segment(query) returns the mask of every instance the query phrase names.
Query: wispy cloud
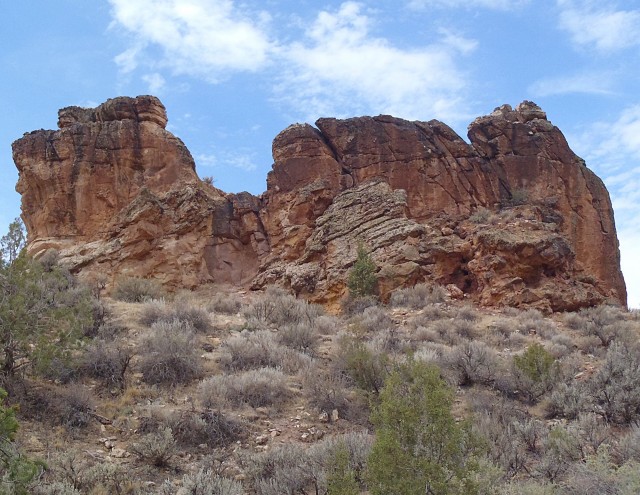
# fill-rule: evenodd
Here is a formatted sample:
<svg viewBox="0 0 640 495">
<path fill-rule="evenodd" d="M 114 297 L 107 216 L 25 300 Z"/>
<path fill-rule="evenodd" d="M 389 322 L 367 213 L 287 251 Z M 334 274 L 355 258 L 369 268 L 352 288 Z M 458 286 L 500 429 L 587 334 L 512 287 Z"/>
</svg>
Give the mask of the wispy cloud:
<svg viewBox="0 0 640 495">
<path fill-rule="evenodd" d="M 222 150 L 218 152 L 196 154 L 195 159 L 197 166 L 205 168 L 226 168 L 230 167 L 248 172 L 253 172 L 257 170 L 255 153 L 246 153 Z"/>
<path fill-rule="evenodd" d="M 408 7 L 415 10 L 420 10 L 428 8 L 443 8 L 458 9 L 463 8 L 467 9 L 476 8 L 482 8 L 507 11 L 522 7 L 530 2 L 530 0 L 409 0 Z"/>
<path fill-rule="evenodd" d="M 610 52 L 640 45 L 640 10 L 622 10 L 616 9 L 614 4 L 606 1 L 596 2 L 589 0 L 557 0 L 560 10 L 559 24 L 561 28 L 569 33 L 574 44 L 581 47 L 593 48 L 602 52 Z"/>
<path fill-rule="evenodd" d="M 606 95 L 612 93 L 611 87 L 613 82 L 611 74 L 605 73 L 584 73 L 573 75 L 542 79 L 535 82 L 528 88 L 529 92 L 534 96 L 539 97 L 544 97 L 554 95 L 577 93 Z"/>
<path fill-rule="evenodd" d="M 147 75 L 142 76 L 142 80 L 146 82 L 149 88 L 149 92 L 156 95 L 162 92 L 166 84 L 166 80 L 161 74 L 157 73 L 145 74 Z"/>
<path fill-rule="evenodd" d="M 462 117 L 456 114 L 467 82 L 465 75 L 457 65 L 457 56 L 471 52 L 475 47 L 475 42 L 452 32 L 442 32 L 440 43 L 411 49 L 397 48 L 389 40 L 371 35 L 372 19 L 363 10 L 363 6 L 356 2 L 345 2 L 335 11 L 326 10 L 319 13 L 314 21 L 306 30 L 304 40 L 292 43 L 281 54 L 284 60 L 280 81 L 276 89 L 277 98 L 297 108 L 305 108 L 309 116 L 354 114 L 359 113 L 390 113 L 408 118 L 436 117 L 454 119 Z"/>
<path fill-rule="evenodd" d="M 109 0 L 112 7 L 113 25 L 124 29 L 134 36 L 134 45 L 117 56 L 115 61 L 124 72 L 131 72 L 137 67 L 142 58 L 153 59 L 149 46 L 160 47 L 161 54 L 151 65 L 169 68 L 175 73 L 199 76 L 214 82 L 236 71 L 257 71 L 266 65 L 269 59 L 269 53 L 273 46 L 266 32 L 269 16 L 262 12 L 246 12 L 237 7 L 232 0 Z"/>
</svg>

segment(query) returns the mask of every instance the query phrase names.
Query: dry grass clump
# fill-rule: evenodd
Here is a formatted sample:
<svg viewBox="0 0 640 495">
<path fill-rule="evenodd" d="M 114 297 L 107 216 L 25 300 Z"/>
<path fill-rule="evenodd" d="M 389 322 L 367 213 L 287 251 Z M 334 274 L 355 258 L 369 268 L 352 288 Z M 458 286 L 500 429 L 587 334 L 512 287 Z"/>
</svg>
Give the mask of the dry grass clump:
<svg viewBox="0 0 640 495">
<path fill-rule="evenodd" d="M 177 453 L 177 444 L 171 429 L 167 427 L 152 433 L 145 435 L 137 442 L 130 445 L 129 450 L 145 462 L 156 467 L 164 467 L 168 466 L 170 461 Z"/>
<path fill-rule="evenodd" d="M 89 493 L 98 495 L 107 494 L 143 494 L 140 481 L 132 478 L 130 470 L 128 466 L 115 463 L 90 461 L 85 457 L 74 451 L 67 452 L 53 451 L 47 457 L 47 469 L 36 483 L 31 485 L 29 493 L 36 495 L 78 495 Z"/>
<path fill-rule="evenodd" d="M 431 304 L 441 303 L 445 301 L 447 293 L 445 289 L 438 285 L 418 284 L 410 288 L 397 289 L 391 294 L 390 303 L 391 307 L 406 307 L 414 309 L 419 309 Z"/>
<path fill-rule="evenodd" d="M 207 409 L 201 411 L 193 410 L 168 410 L 164 408 L 151 408 L 149 417 L 141 417 L 138 430 L 145 433 L 152 433 L 165 428 L 171 429 L 173 436 L 179 447 L 192 448 L 204 445 L 210 448 L 225 447 L 241 439 L 246 438 L 248 431 L 247 425 L 237 420 L 230 418 L 219 411 Z"/>
<path fill-rule="evenodd" d="M 263 453 L 247 454 L 241 458 L 252 492 L 258 495 L 277 495 L 299 493 L 327 493 L 331 471 L 334 466 L 337 453 L 340 450 L 346 454 L 346 468 L 351 472 L 357 484 L 361 486 L 365 478 L 366 463 L 373 442 L 371 436 L 361 433 L 350 433 L 343 435 L 326 438 L 307 449 L 294 445 L 276 447 Z"/>
<path fill-rule="evenodd" d="M 377 306 L 379 302 L 378 298 L 374 296 L 365 296 L 355 297 L 348 295 L 341 300 L 341 305 L 342 313 L 347 316 L 352 316 L 360 314 L 367 308 Z"/>
<path fill-rule="evenodd" d="M 297 324 L 290 324 L 281 326 L 277 333 L 277 338 L 280 343 L 285 346 L 311 356 L 315 356 L 319 341 L 319 337 L 316 330 L 315 325 L 304 323 Z"/>
<path fill-rule="evenodd" d="M 325 370 L 315 362 L 301 373 L 304 394 L 310 406 L 321 412 L 325 412 L 330 419 L 332 411 L 337 410 L 339 418 L 358 424 L 369 425 L 369 407 L 365 398 L 360 394 L 355 394 L 350 386 L 351 382 L 344 374 L 332 369 Z"/>
<path fill-rule="evenodd" d="M 107 342 L 103 340 L 96 340 L 87 347 L 81 361 L 80 368 L 80 372 L 91 377 L 98 379 L 104 387 L 111 388 L 115 387 L 120 390 L 124 390 L 126 383 L 125 375 L 133 355 L 131 350 L 124 345 L 120 343 Z"/>
<path fill-rule="evenodd" d="M 386 310 L 379 306 L 373 306 L 365 309 L 362 313 L 351 318 L 350 321 L 353 325 L 357 333 L 369 334 L 383 331 L 391 328 L 394 324 L 391 318 Z"/>
<path fill-rule="evenodd" d="M 482 342 L 467 341 L 452 348 L 446 357 L 445 365 L 456 373 L 457 383 L 462 386 L 470 385 L 475 383 L 488 384 L 492 383 L 498 368 L 498 361 L 495 351 Z"/>
<path fill-rule="evenodd" d="M 216 375 L 203 380 L 198 387 L 198 392 L 202 405 L 207 408 L 219 407 L 223 405 L 239 406 L 245 404 L 255 408 L 265 406 L 282 405 L 291 395 L 288 385 L 287 378 L 281 371 L 273 368 L 261 368 L 247 371 L 234 375 Z"/>
<path fill-rule="evenodd" d="M 116 281 L 112 296 L 115 299 L 127 302 L 138 303 L 154 299 L 159 299 L 164 295 L 164 291 L 158 282 L 154 280 L 134 277 L 122 277 Z"/>
<path fill-rule="evenodd" d="M 147 326 L 151 326 L 155 323 L 162 322 L 170 322 L 177 321 L 187 323 L 198 333 L 205 333 L 211 330 L 212 327 L 209 313 L 203 308 L 192 305 L 186 301 L 179 301 L 172 304 L 167 304 L 163 299 L 158 300 L 152 300 L 145 303 L 141 311 L 140 322 Z"/>
<path fill-rule="evenodd" d="M 333 363 L 334 370 L 349 378 L 352 383 L 367 393 L 376 396 L 380 393 L 386 378 L 391 370 L 391 361 L 386 353 L 350 335 L 344 334 L 338 336 L 338 348 Z"/>
<path fill-rule="evenodd" d="M 600 369 L 586 381 L 580 381 L 574 378 L 570 378 L 557 385 L 549 398 L 548 411 L 549 415 L 575 419 L 583 412 L 598 411 L 609 423 L 630 424 L 640 419 L 640 390 L 637 385 L 640 379 L 640 356 L 637 347 L 630 347 L 621 343 L 614 342 L 610 346 Z"/>
<path fill-rule="evenodd" d="M 142 339 L 138 347 L 138 352 L 140 359 L 138 366 L 146 383 L 173 386 L 187 383 L 199 377 L 202 369 L 194 332 L 191 324 L 175 320 L 170 322 L 161 321 L 153 324 L 151 329 Z"/>
<path fill-rule="evenodd" d="M 268 330 L 263 330 L 254 332 L 244 331 L 239 334 L 233 335 L 226 340 L 222 347 L 222 355 L 219 360 L 221 367 L 228 371 L 234 371 L 254 369 L 265 367 L 280 368 L 286 372 L 291 373 L 298 371 L 304 364 L 310 362 L 310 357 L 285 346 L 279 343 L 275 334 Z"/>
<path fill-rule="evenodd" d="M 221 476 L 210 469 L 205 468 L 201 468 L 197 473 L 184 475 L 182 481 L 182 487 L 179 493 L 199 495 L 243 495 L 244 491 L 241 483 Z M 171 485 L 168 489 L 171 494 L 174 487 Z"/>
<path fill-rule="evenodd" d="M 315 319 L 323 314 L 323 310 L 320 306 L 309 303 L 306 301 L 289 294 L 283 290 L 275 287 L 269 287 L 263 296 L 250 305 L 244 312 L 249 327 L 254 328 L 260 328 L 290 324 L 311 324 Z"/>
<path fill-rule="evenodd" d="M 239 313 L 242 308 L 242 301 L 238 294 L 233 293 L 217 292 L 208 300 L 207 309 L 211 312 L 232 315 Z"/>
</svg>

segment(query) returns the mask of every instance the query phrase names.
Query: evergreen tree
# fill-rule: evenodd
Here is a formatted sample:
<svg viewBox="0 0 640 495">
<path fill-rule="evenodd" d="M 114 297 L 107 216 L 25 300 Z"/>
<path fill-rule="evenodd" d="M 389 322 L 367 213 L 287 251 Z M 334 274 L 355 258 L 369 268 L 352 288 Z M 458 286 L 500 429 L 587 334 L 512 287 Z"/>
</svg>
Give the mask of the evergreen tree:
<svg viewBox="0 0 640 495">
<path fill-rule="evenodd" d="M 368 462 L 368 477 L 371 493 L 375 495 L 424 495 L 471 494 L 477 493 L 472 474 L 477 469 L 476 454 L 479 449 L 479 443 L 471 433 L 468 423 L 457 423 L 451 412 L 453 393 L 441 377 L 438 368 L 418 361 L 410 361 L 399 366 L 388 378 L 380 395 L 380 403 L 371 416 L 376 430 L 376 438 Z"/>
<path fill-rule="evenodd" d="M 357 258 L 349 274 L 347 284 L 350 296 L 355 298 L 374 295 L 376 291 L 377 281 L 375 274 L 376 272 L 376 266 L 370 255 L 362 244 L 359 244 L 357 252 Z"/>
<path fill-rule="evenodd" d="M 54 358 L 63 358 L 69 354 L 71 347 L 83 336 L 83 331 L 92 322 L 92 309 L 90 296 L 87 290 L 78 286 L 72 276 L 65 270 L 57 266 L 46 267 L 21 252 L 13 262 L 0 267 L 0 374 L 13 375 L 21 366 L 30 365 L 38 372 L 43 371 Z"/>
</svg>

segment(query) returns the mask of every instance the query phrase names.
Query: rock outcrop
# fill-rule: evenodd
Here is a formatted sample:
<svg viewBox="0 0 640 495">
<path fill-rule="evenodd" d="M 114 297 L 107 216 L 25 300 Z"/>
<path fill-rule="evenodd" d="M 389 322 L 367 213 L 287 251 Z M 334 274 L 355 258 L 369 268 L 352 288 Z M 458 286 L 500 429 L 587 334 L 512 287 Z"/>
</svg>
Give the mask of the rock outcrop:
<svg viewBox="0 0 640 495">
<path fill-rule="evenodd" d="M 626 305 L 626 291 L 619 265 L 618 244 L 609 195 L 601 182 L 570 149 L 563 135 L 536 105 L 526 101 L 513 110 L 508 104 L 473 122 L 469 128 L 470 145 L 440 121 L 411 122 L 387 116 L 318 120 L 315 125 L 290 125 L 273 142 L 273 169 L 267 177 L 267 191 L 257 198 L 247 193 L 226 194 L 199 180 L 191 156 L 180 140 L 166 130 L 166 110 L 154 96 L 112 99 L 95 109 L 66 108 L 60 111 L 59 131 L 33 131 L 14 143 L 14 159 L 21 175 L 16 189 L 21 193 L 30 252 L 36 255 L 51 247 L 59 250 L 63 261 L 82 274 L 99 271 L 111 276 L 131 275 L 157 278 L 170 287 L 193 287 L 205 282 L 250 283 L 255 289 L 271 283 L 284 285 L 315 302 L 334 303 L 344 295 L 346 274 L 354 262 L 358 244 L 364 242 L 378 266 L 379 294 L 384 298 L 394 289 L 424 281 L 455 285 L 470 298 L 487 305 L 532 306 L 547 310 L 575 309 L 607 300 Z"/>
</svg>

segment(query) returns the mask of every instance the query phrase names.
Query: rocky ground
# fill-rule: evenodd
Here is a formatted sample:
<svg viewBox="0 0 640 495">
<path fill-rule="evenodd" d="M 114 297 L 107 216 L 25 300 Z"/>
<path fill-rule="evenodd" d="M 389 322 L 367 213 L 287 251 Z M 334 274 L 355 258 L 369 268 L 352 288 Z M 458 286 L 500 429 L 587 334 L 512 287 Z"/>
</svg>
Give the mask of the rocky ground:
<svg viewBox="0 0 640 495">
<path fill-rule="evenodd" d="M 410 357 L 437 365 L 455 393 L 454 415 L 470 419 L 486 443 L 481 493 L 567 493 L 595 482 L 583 468 L 596 462 L 610 486 L 623 483 L 616 477 L 640 458 L 640 432 L 634 422 L 640 419 L 640 396 L 635 389 L 640 373 L 638 350 L 640 323 L 639 315 L 608 306 L 546 316 L 537 310 L 483 309 L 453 298 L 438 286 L 422 286 L 395 292 L 386 307 L 367 300 L 350 305 L 349 313 L 333 314 L 274 288 L 257 292 L 212 286 L 136 303 L 102 297 L 105 313 L 101 328 L 74 353 L 74 359 L 47 379 L 27 377 L 9 383 L 13 401 L 20 403 L 18 445 L 31 457 L 44 460 L 48 467 L 38 483 L 37 493 L 259 493 L 325 493 L 337 443 L 345 443 L 362 490 L 366 489 L 364 466 L 375 433 L 369 418 L 389 370 Z M 539 373 L 529 374 L 516 358 L 523 355 L 540 343 L 544 359 L 536 361 Z M 195 491 L 198 484 L 216 484 L 214 491 Z"/>
</svg>

